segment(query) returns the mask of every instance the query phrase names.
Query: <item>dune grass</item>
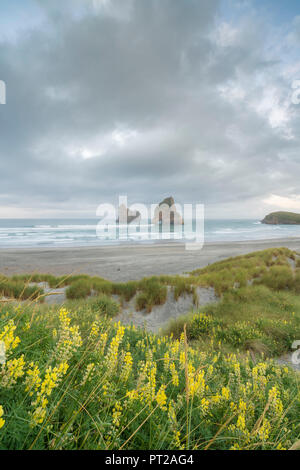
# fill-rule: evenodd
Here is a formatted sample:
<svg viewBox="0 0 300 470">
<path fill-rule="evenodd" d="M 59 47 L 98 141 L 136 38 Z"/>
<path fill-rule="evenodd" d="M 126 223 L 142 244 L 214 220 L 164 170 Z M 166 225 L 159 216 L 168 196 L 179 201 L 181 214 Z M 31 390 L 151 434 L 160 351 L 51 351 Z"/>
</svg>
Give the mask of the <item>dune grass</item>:
<svg viewBox="0 0 300 470">
<path fill-rule="evenodd" d="M 250 355 L 240 358 L 233 354 L 223 354 L 215 344 L 206 352 L 192 346 L 183 334 L 179 339 L 152 335 L 132 327 L 123 327 L 104 316 L 102 306 L 110 301 L 102 295 L 97 308 L 93 299 L 69 301 L 69 309 L 39 305 L 15 307 L 11 304 L 0 310 L 0 340 L 6 344 L 6 361 L 0 368 L 0 449 L 107 449 L 111 450 L 176 449 L 240 449 L 251 450 L 288 449 L 296 445 L 300 437 L 299 413 L 300 401 L 298 376 L 286 367 L 280 367 L 269 360 L 253 362 Z M 194 326 L 197 335 L 210 331 L 215 319 L 202 315 Z"/>
<path fill-rule="evenodd" d="M 110 297 L 104 294 L 100 294 L 99 296 L 94 299 L 90 299 L 90 304 L 92 311 L 99 315 L 113 318 L 114 317 L 119 313 L 120 309 L 120 305 Z"/>
<path fill-rule="evenodd" d="M 5 278 L 0 278 L 0 298 L 3 297 L 18 299 L 23 300 L 32 300 L 40 298 L 40 301 L 43 301 L 43 294 L 44 292 L 42 288 L 35 286 L 30 286 L 26 284 L 21 281 Z"/>
<path fill-rule="evenodd" d="M 66 295 L 67 299 L 80 299 L 85 298 L 91 295 L 91 282 L 88 280 L 82 279 L 84 280 L 78 280 L 74 282 L 68 287 L 66 291 Z"/>
<path fill-rule="evenodd" d="M 206 306 L 205 311 L 196 311 L 173 321 L 169 324 L 164 333 L 178 338 L 183 331 L 184 324 L 187 324 L 187 333 L 190 340 L 206 340 L 209 348 L 211 342 L 220 343 L 227 351 L 229 346 L 233 352 L 238 349 L 242 351 L 250 350 L 256 353 L 262 353 L 267 356 L 278 356 L 291 349 L 292 342 L 300 337 L 300 297 L 293 292 L 283 290 L 275 292 L 263 285 L 245 287 L 225 294 L 219 303 Z M 204 318 L 206 323 L 209 319 L 209 329 L 199 330 L 199 324 Z"/>
<path fill-rule="evenodd" d="M 188 276 L 158 276 L 126 283 L 112 283 L 101 278 L 84 275 L 54 277 L 46 274 L 15 276 L 11 278 L 2 277 L 0 295 L 22 299 L 27 297 L 31 302 L 19 304 L 0 304 L 0 341 L 5 344 L 6 354 L 4 364 L 0 365 L 0 449 L 247 449 L 289 449 L 300 440 L 299 410 L 300 406 L 299 375 L 286 367 L 277 366 L 269 357 L 277 356 L 289 350 L 293 341 L 300 338 L 300 272 L 297 254 L 285 249 L 276 249 L 225 260 L 195 271 Z M 196 304 L 193 312 L 172 322 L 163 334 L 156 336 L 131 326 L 126 328 L 113 320 L 121 306 L 111 295 L 117 296 L 122 304 L 134 298 L 138 308 L 148 311 L 166 301 L 168 288 L 173 289 L 175 299 L 185 295 L 194 295 L 198 286 L 214 288 L 220 297 L 220 301 L 199 311 Z M 67 287 L 67 300 L 65 309 L 33 302 L 42 292 L 34 283 L 46 282 L 55 287 Z M 30 297 L 28 289 L 36 289 Z"/>
</svg>

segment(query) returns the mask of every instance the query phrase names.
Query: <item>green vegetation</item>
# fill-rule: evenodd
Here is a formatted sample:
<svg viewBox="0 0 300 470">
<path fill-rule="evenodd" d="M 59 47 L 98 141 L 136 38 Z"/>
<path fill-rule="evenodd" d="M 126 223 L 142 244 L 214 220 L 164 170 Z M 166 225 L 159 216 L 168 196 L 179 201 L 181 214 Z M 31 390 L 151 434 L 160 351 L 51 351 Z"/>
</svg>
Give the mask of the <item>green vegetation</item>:
<svg viewBox="0 0 300 470">
<path fill-rule="evenodd" d="M 270 358 L 288 351 L 293 341 L 300 338 L 300 270 L 297 253 L 283 248 L 263 251 L 222 261 L 195 271 L 188 276 L 158 276 L 126 283 L 115 283 L 87 275 L 58 277 L 38 274 L 1 278 L 1 293 L 7 297 L 29 299 L 24 304 L 8 303 L 0 304 L 0 339 L 6 346 L 6 362 L 0 366 L 0 449 L 286 449 L 299 447 L 300 434 L 299 415 L 300 403 L 299 374 L 288 368 L 276 365 Z M 175 300 L 184 295 L 194 295 L 195 311 L 172 322 L 159 337 L 133 327 L 124 327 L 113 322 L 121 307 L 111 296 L 118 296 L 121 304 L 134 298 L 138 308 L 150 311 L 154 305 L 162 305 L 166 300 L 168 288 L 173 288 Z M 33 282 L 68 287 L 65 308 L 40 304 L 34 300 L 44 295 L 38 286 L 31 286 Z M 197 287 L 213 287 L 220 297 L 218 303 L 208 305 L 204 310 L 197 310 Z M 24 294 L 27 289 L 38 289 L 34 295 Z"/>
<path fill-rule="evenodd" d="M 138 282 L 132 281 L 130 281 L 126 283 L 114 283 L 112 286 L 112 291 L 115 295 L 119 295 L 122 299 L 124 301 L 129 302 L 136 294 L 138 287 Z"/>
<path fill-rule="evenodd" d="M 103 316 L 111 317 L 112 318 L 118 314 L 120 310 L 120 305 L 110 297 L 104 294 L 100 295 L 94 299 L 92 299 L 90 303 L 92 311 Z"/>
<path fill-rule="evenodd" d="M 219 343 L 224 351 L 251 351 L 258 354 L 262 353 L 266 356 L 278 356 L 289 350 L 293 341 L 300 336 L 300 297 L 287 291 L 274 292 L 264 286 L 253 286 L 244 288 L 225 294 L 220 303 L 208 306 L 205 310 L 206 315 L 196 312 L 172 321 L 165 331 L 168 335 L 173 334 L 177 339 L 183 331 L 184 324 L 187 324 L 187 335 L 190 340 L 201 342 L 201 349 L 210 348 L 212 341 Z M 199 328 L 199 322 L 205 321 L 209 328 Z"/>
<path fill-rule="evenodd" d="M 266 285 L 275 290 L 286 288 L 296 289 L 296 275 L 298 271 L 294 272 L 293 265 L 296 264 L 297 254 L 286 248 L 275 248 L 227 259 L 201 269 L 196 270 L 192 272 L 192 282 L 198 285 L 213 287 L 218 295 L 222 296 L 224 293 L 254 284 L 261 284 Z"/>
<path fill-rule="evenodd" d="M 165 303 L 167 298 L 167 286 L 172 286 L 177 301 L 180 295 L 191 294 L 194 296 L 194 303 L 197 304 L 197 296 L 195 291 L 195 287 L 191 285 L 192 279 L 185 279 L 178 276 L 156 276 L 149 278 L 145 278 L 139 281 L 131 281 L 124 283 L 115 283 L 96 276 L 92 277 L 87 275 L 66 276 L 56 277 L 46 274 L 25 274 L 23 275 L 17 275 L 10 278 L 2 276 L 3 284 L 7 286 L 6 292 L 8 297 L 19 300 L 33 299 L 43 293 L 43 289 L 36 286 L 29 286 L 29 284 L 36 283 L 48 283 L 49 287 L 55 289 L 56 288 L 67 287 L 66 292 L 66 296 L 68 300 L 85 299 L 91 296 L 100 294 L 113 295 L 119 296 L 121 303 L 128 302 L 137 294 L 136 303 L 137 309 L 140 310 L 146 309 L 149 314 L 155 305 L 161 305 Z M 14 289 L 8 288 L 12 284 L 19 287 Z M 40 300 L 45 299 L 42 294 Z M 32 292 L 36 292 L 35 296 Z"/>
<path fill-rule="evenodd" d="M 147 312 L 150 313 L 154 305 L 161 305 L 165 303 L 167 298 L 167 287 L 161 284 L 158 280 L 154 278 L 149 278 L 151 279 L 146 279 L 141 282 L 140 287 L 142 291 L 136 298 L 136 306 L 137 310 L 141 310 L 146 309 Z"/>
<path fill-rule="evenodd" d="M 292 225 L 296 225 L 300 224 L 300 214 L 289 212 L 281 211 L 277 212 L 274 212 L 270 214 L 267 215 L 262 221 L 262 223 L 266 224 L 279 225 L 277 224 Z"/>
<path fill-rule="evenodd" d="M 227 355 L 220 352 L 217 343 L 212 342 L 210 350 L 206 352 L 188 343 L 184 334 L 178 340 L 149 334 L 144 331 L 114 323 L 102 314 L 110 302 L 103 296 L 96 301 L 70 301 L 68 309 L 36 304 L 21 307 L 5 306 L 0 311 L 0 340 L 6 344 L 6 362 L 0 366 L 0 449 L 157 449 L 243 449 L 252 450 L 297 448 L 300 436 L 299 414 L 300 400 L 298 375 L 286 367 L 279 367 L 269 360 L 255 362 L 249 354 L 239 358 L 234 354 Z M 204 314 L 193 321 L 193 333 L 195 337 L 209 332 L 216 320 Z M 240 330 L 236 324 L 237 345 Z"/>
<path fill-rule="evenodd" d="M 187 335 L 190 340 L 198 342 L 202 349 L 210 348 L 211 341 L 221 344 L 221 348 L 226 352 L 247 351 L 268 356 L 278 356 L 289 350 L 293 341 L 300 337 L 300 300 L 299 296 L 300 284 L 300 271 L 297 265 L 297 254 L 285 248 L 267 250 L 225 260 L 195 271 L 191 275 L 202 285 L 214 287 L 216 291 L 221 297 L 219 303 L 205 307 L 205 320 L 210 322 L 210 329 L 199 330 L 199 318 L 202 318 L 203 312 L 194 312 L 186 316 L 172 321 L 166 329 L 165 333 L 178 338 L 183 330 L 184 324 L 187 324 Z"/>
<path fill-rule="evenodd" d="M 85 280 L 78 280 L 74 282 L 67 288 L 66 293 L 66 297 L 69 299 L 80 299 L 85 298 L 91 295 L 91 283 L 87 280 L 83 279 Z"/>
<path fill-rule="evenodd" d="M 25 284 L 21 281 L 6 278 L 1 276 L 0 279 L 0 298 L 2 297 L 13 298 L 23 300 L 34 300 L 39 298 L 40 301 L 43 301 L 43 296 L 44 290 L 36 286 L 30 286 Z"/>
</svg>

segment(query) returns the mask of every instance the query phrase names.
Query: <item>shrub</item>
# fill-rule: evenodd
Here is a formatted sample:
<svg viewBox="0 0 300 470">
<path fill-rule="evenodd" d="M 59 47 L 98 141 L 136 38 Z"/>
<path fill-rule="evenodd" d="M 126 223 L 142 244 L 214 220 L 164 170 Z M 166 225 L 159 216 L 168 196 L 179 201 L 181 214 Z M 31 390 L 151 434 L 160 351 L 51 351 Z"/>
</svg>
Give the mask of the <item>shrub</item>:
<svg viewBox="0 0 300 470">
<path fill-rule="evenodd" d="M 0 310 L 0 339 L 9 334 L 6 364 L 1 365 L 0 395 L 0 449 L 62 450 L 91 449 L 108 450 L 181 450 L 205 449 L 220 450 L 238 449 L 253 450 L 290 449 L 299 439 L 299 377 L 288 368 L 279 366 L 273 361 L 265 360 L 254 363 L 249 356 L 242 358 L 235 354 L 225 355 L 218 350 L 200 351 L 185 341 L 159 337 L 129 326 L 124 327 L 105 317 L 99 318 L 98 312 L 93 312 L 88 303 L 73 302 L 74 310 L 24 307 L 21 313 L 12 306 Z M 249 340 L 252 348 L 263 349 L 259 342 Z"/>
<path fill-rule="evenodd" d="M 101 293 L 108 295 L 111 295 L 113 289 L 112 284 L 111 282 L 103 280 L 99 278 L 96 277 L 91 279 L 91 285 L 93 290 L 100 294 Z"/>
<path fill-rule="evenodd" d="M 245 347 L 247 342 L 251 340 L 257 340 L 262 338 L 263 334 L 256 328 L 248 322 L 238 322 L 234 325 L 230 325 L 229 327 L 225 328 L 222 326 L 217 329 L 217 338 L 219 341 L 223 341 L 237 348 L 241 347 Z"/>
<path fill-rule="evenodd" d="M 161 284 L 155 279 L 151 279 L 142 281 L 141 286 L 144 290 L 140 293 L 139 293 L 136 299 L 136 308 L 138 311 L 146 309 L 147 313 L 150 313 L 154 305 L 161 305 L 165 303 L 167 298 L 167 287 Z"/>
<path fill-rule="evenodd" d="M 298 269 L 297 268 L 296 273 L 294 281 L 294 288 L 296 292 L 296 293 L 300 293 L 300 269 Z"/>
<path fill-rule="evenodd" d="M 138 286 L 138 282 L 134 281 L 130 281 L 126 283 L 117 283 L 113 284 L 113 288 L 112 292 L 117 295 L 120 295 L 125 301 L 129 302 L 135 295 L 137 291 Z"/>
<path fill-rule="evenodd" d="M 293 287 L 294 281 L 293 273 L 290 267 L 284 266 L 271 266 L 268 272 L 265 273 L 259 280 L 255 280 L 255 283 L 261 283 L 274 290 L 288 289 Z"/>
<path fill-rule="evenodd" d="M 115 301 L 106 295 L 102 294 L 92 301 L 91 305 L 92 309 L 93 312 L 108 316 L 109 317 L 113 317 L 117 315 L 119 313 L 120 305 Z"/>
<path fill-rule="evenodd" d="M 19 300 L 34 300 L 40 297 L 39 301 L 43 301 L 43 297 L 41 297 L 44 292 L 42 288 L 35 286 L 29 286 L 20 280 L 10 280 L 9 279 L 0 281 L 0 296 L 6 297 Z"/>
<path fill-rule="evenodd" d="M 212 329 L 214 325 L 214 321 L 212 317 L 203 313 L 199 313 L 201 314 L 197 314 L 193 315 L 191 322 L 189 324 L 188 328 L 189 338 L 192 339 L 197 339 L 204 334 L 207 335 L 211 333 L 212 333 Z"/>
<path fill-rule="evenodd" d="M 187 335 L 189 335 L 189 327 L 191 319 L 192 313 L 191 313 L 187 315 L 183 315 L 179 317 L 175 318 L 172 319 L 163 330 L 162 335 L 171 337 L 175 339 L 179 339 L 181 336 L 184 330 L 184 325 L 187 325 Z"/>
<path fill-rule="evenodd" d="M 78 280 L 74 282 L 67 288 L 66 293 L 67 300 L 68 299 L 79 299 L 88 297 L 91 293 L 91 283 L 85 280 Z"/>
<path fill-rule="evenodd" d="M 174 297 L 176 301 L 178 300 L 180 296 L 187 294 L 193 294 L 194 292 L 194 286 L 191 286 L 193 285 L 187 283 L 185 280 L 181 279 L 176 284 L 174 288 Z"/>
<path fill-rule="evenodd" d="M 145 308 L 149 314 L 150 313 L 154 305 L 161 305 L 165 303 L 167 298 L 167 288 L 165 285 L 161 285 L 156 278 L 151 278 L 149 279 L 145 279 L 141 281 L 140 286 L 142 292 L 137 296 L 136 301 L 136 306 L 137 310 L 141 310 Z"/>
<path fill-rule="evenodd" d="M 146 309 L 146 308 L 148 304 L 148 297 L 147 293 L 143 292 L 139 294 L 138 294 L 136 298 L 136 310 L 138 311 L 142 311 L 140 310 Z"/>
</svg>

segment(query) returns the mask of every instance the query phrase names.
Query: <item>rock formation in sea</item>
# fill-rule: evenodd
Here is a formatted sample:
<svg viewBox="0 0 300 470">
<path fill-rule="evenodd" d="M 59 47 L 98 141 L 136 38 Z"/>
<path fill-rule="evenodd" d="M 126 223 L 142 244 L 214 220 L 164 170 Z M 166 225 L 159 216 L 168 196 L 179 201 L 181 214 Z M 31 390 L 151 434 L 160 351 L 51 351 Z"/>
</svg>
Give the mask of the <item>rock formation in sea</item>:
<svg viewBox="0 0 300 470">
<path fill-rule="evenodd" d="M 172 196 L 170 196 L 161 201 L 155 209 L 153 218 L 151 223 L 158 224 L 163 223 L 167 224 L 169 223 L 172 225 L 183 225 L 184 223 L 183 219 L 180 213 L 177 211 L 174 199 Z"/>
<path fill-rule="evenodd" d="M 138 222 L 140 219 L 141 215 L 139 211 L 133 212 L 135 211 L 131 211 L 123 204 L 122 203 L 119 207 L 119 215 L 117 219 L 117 223 L 122 223 L 126 224 L 126 219 L 128 225 L 134 221 Z"/>
</svg>

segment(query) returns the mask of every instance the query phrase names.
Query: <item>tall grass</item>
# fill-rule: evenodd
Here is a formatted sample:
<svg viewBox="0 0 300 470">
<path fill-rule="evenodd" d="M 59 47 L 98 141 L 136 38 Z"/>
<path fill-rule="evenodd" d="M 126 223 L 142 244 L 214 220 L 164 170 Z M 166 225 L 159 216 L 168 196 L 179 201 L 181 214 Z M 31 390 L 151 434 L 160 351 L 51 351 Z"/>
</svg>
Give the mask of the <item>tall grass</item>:
<svg viewBox="0 0 300 470">
<path fill-rule="evenodd" d="M 21 300 L 26 300 L 30 299 L 33 300 L 38 298 L 42 301 L 44 292 L 42 288 L 35 286 L 30 286 L 25 283 L 21 281 L 5 279 L 0 280 L 0 297 L 4 297 Z"/>
<path fill-rule="evenodd" d="M 155 276 L 137 281 L 132 281 L 121 283 L 112 282 L 97 276 L 91 277 L 85 274 L 58 276 L 37 273 L 17 275 L 10 278 L 1 277 L 6 282 L 13 282 L 19 286 L 31 283 L 48 283 L 51 288 L 67 287 L 67 295 L 68 299 L 86 298 L 93 294 L 118 295 L 122 303 L 130 301 L 133 297 L 137 296 L 136 303 L 139 309 L 146 309 L 150 311 L 154 305 L 159 305 L 165 302 L 166 296 L 166 287 L 172 287 L 176 301 L 181 295 L 192 294 L 194 299 L 194 303 L 197 304 L 196 287 L 213 287 L 217 295 L 221 297 L 226 293 L 246 286 L 252 283 L 264 285 L 276 290 L 282 290 L 289 289 L 298 292 L 300 275 L 298 273 L 299 255 L 286 248 L 275 248 L 227 259 L 194 271 L 187 277 L 179 276 Z"/>
<path fill-rule="evenodd" d="M 92 302 L 73 301 L 71 311 L 44 306 L 25 306 L 21 310 L 10 305 L 0 311 L 0 340 L 7 342 L 6 362 L 0 366 L 0 449 L 61 449 L 156 450 L 215 449 L 220 450 L 237 449 L 254 450 L 287 449 L 295 447 L 300 437 L 299 414 L 299 377 L 288 368 L 280 367 L 267 359 L 254 363 L 249 355 L 242 359 L 233 354 L 225 355 L 213 344 L 207 352 L 198 350 L 189 343 L 188 337 L 181 336 L 178 340 L 152 335 L 132 327 L 123 327 L 104 317 Z M 212 328 L 213 318 L 202 315 L 194 322 L 199 334 L 206 334 Z M 236 325 L 237 339 L 240 326 Z"/>
<path fill-rule="evenodd" d="M 206 340 L 208 349 L 211 345 L 211 341 L 228 350 L 228 346 L 234 352 L 238 347 L 241 351 L 252 350 L 258 353 L 262 352 L 270 356 L 278 356 L 290 350 L 294 340 L 300 336 L 300 297 L 292 292 L 282 291 L 275 292 L 263 285 L 258 286 L 251 286 L 226 293 L 220 303 L 206 306 L 204 314 L 201 310 L 174 320 L 166 327 L 164 334 L 179 338 L 183 331 L 183 325 L 187 324 L 187 332 L 189 340 Z M 202 328 L 204 323 L 210 327 Z"/>
<path fill-rule="evenodd" d="M 149 278 L 151 279 L 146 279 L 141 282 L 140 287 L 143 291 L 136 297 L 136 309 L 141 310 L 146 309 L 147 312 L 150 313 L 154 305 L 161 305 L 165 303 L 167 298 L 167 287 L 159 283 L 157 279 L 153 278 Z"/>
<path fill-rule="evenodd" d="M 120 305 L 110 297 L 104 294 L 102 294 L 97 297 L 91 301 L 91 307 L 92 311 L 99 315 L 104 316 L 111 317 L 111 318 L 115 316 L 119 313 L 120 309 Z"/>
<path fill-rule="evenodd" d="M 91 282 L 88 280 L 76 280 L 75 282 L 71 282 L 73 283 L 68 287 L 66 291 L 66 295 L 67 299 L 80 299 L 85 298 L 91 295 L 92 288 L 91 287 Z"/>
</svg>

